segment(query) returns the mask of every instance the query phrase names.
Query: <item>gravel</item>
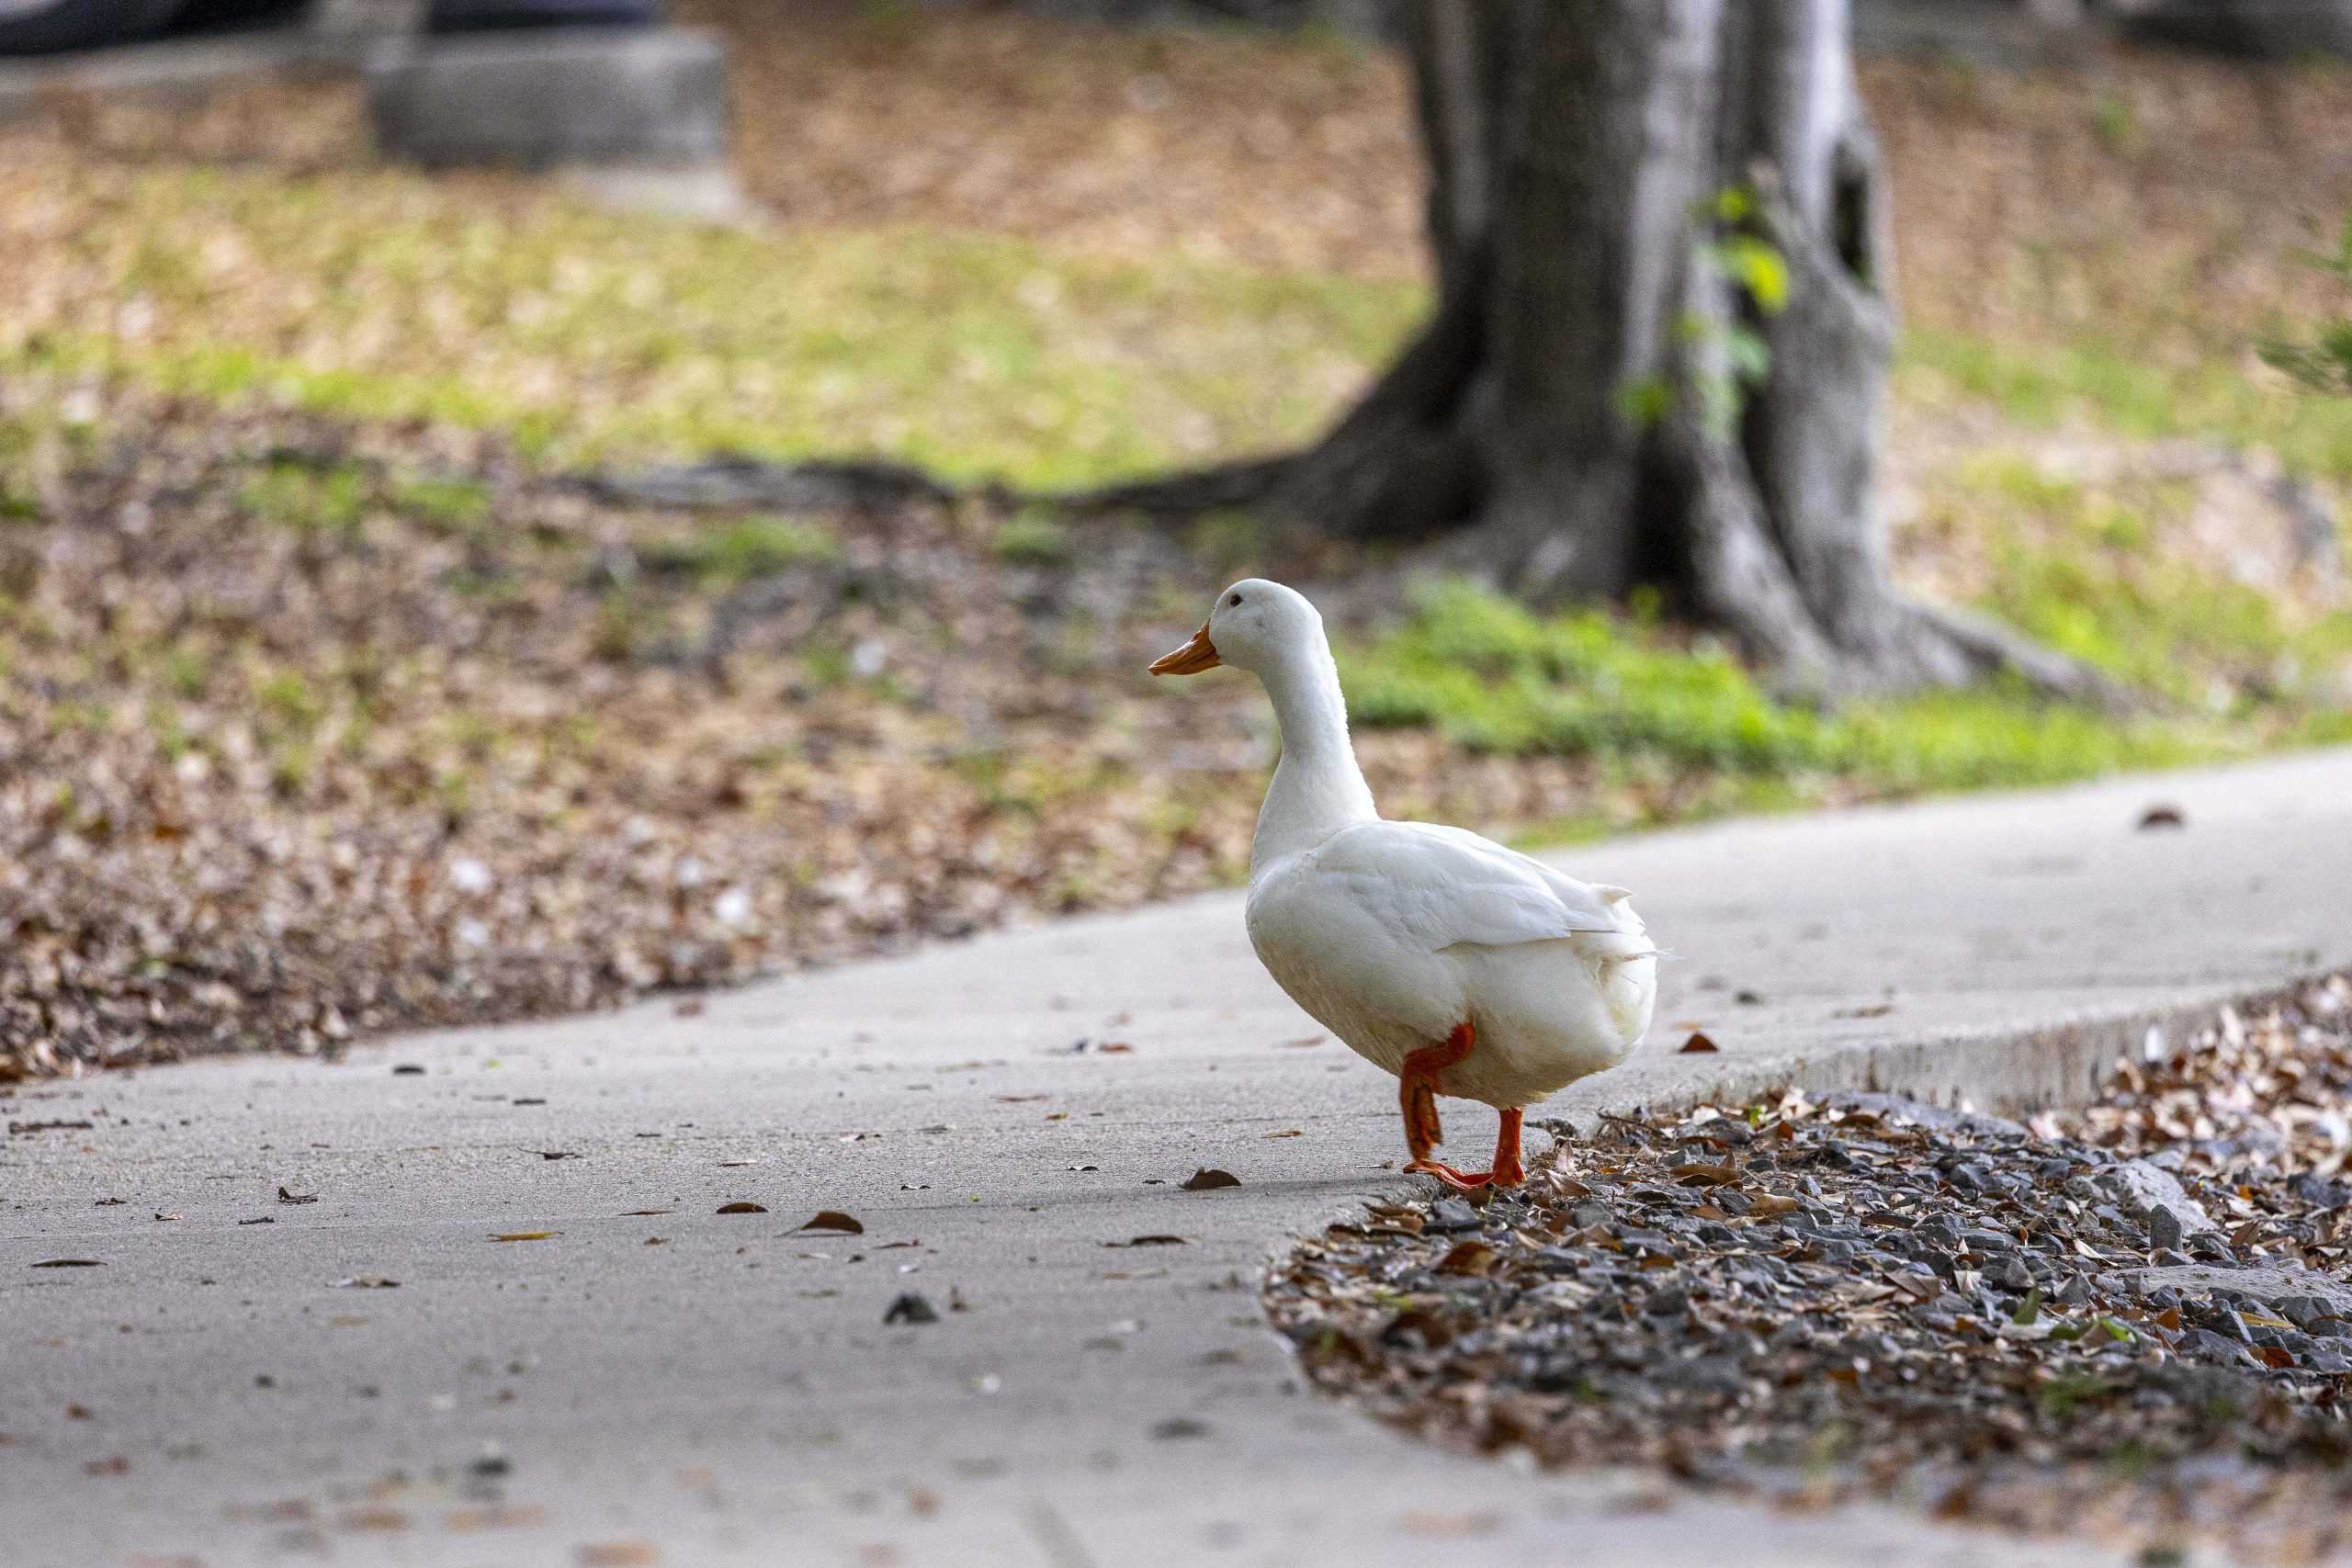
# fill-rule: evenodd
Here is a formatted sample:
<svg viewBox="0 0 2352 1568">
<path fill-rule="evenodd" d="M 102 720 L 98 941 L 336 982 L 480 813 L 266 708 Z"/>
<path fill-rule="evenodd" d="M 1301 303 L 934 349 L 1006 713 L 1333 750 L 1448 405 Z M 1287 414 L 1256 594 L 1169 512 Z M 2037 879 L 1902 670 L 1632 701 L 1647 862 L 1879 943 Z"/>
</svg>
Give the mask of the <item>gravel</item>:
<svg viewBox="0 0 2352 1568">
<path fill-rule="evenodd" d="M 2098 1105 L 2019 1124 L 1874 1096 L 1812 1100 L 1792 1090 L 1760 1103 L 1607 1119 L 1595 1137 L 1561 1145 L 1518 1195 L 1376 1208 L 1303 1246 L 1271 1279 L 1267 1304 L 1312 1382 L 1440 1441 L 1525 1452 L 1543 1464 L 1653 1464 L 1693 1484 L 1765 1493 L 1797 1505 L 1885 1495 L 1946 1515 L 2042 1530 L 2076 1529 L 2161 1551 L 2210 1537 L 2257 1556 L 2296 1557 L 2334 1549 L 2352 1484 L 2343 1401 L 2352 1367 L 2352 1290 L 2341 1284 L 2352 1223 L 2337 1183 L 2348 1144 L 2339 1106 L 2352 1090 L 2352 986 L 2339 977 L 2249 1020 L 2229 1012 L 2164 1063 L 2125 1063 Z"/>
</svg>

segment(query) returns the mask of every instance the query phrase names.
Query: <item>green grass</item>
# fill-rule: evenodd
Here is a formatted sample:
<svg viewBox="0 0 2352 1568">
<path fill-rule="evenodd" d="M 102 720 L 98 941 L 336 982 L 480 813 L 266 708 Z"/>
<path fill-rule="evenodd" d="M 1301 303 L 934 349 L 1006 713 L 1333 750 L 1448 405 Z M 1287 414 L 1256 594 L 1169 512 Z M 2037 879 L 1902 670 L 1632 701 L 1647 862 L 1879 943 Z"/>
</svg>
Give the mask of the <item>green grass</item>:
<svg viewBox="0 0 2352 1568">
<path fill-rule="evenodd" d="M 831 560 L 838 555 L 841 545 L 830 528 L 818 521 L 765 514 L 753 514 L 706 525 L 651 544 L 639 551 L 650 566 L 684 570 L 712 585 L 732 584 L 797 566 Z"/>
<path fill-rule="evenodd" d="M 1933 402 L 1959 396 L 1989 401 L 2023 425 L 2047 428 L 2080 417 L 2121 435 L 2143 439 L 2196 436 L 2274 447 L 2290 466 L 2303 473 L 2352 482 L 2352 399 L 2315 396 L 2253 373 L 2250 348 L 2245 362 L 2211 358 L 2170 366 L 2135 358 L 2112 346 L 2090 344 L 2057 347 L 2001 343 L 1972 335 L 1914 329 L 1905 335 L 1897 368 L 1897 392 L 1918 402 Z"/>
<path fill-rule="evenodd" d="M 275 462 L 245 486 L 238 500 L 242 508 L 262 522 L 291 529 L 351 536 L 361 527 L 369 488 L 366 474 L 356 468 L 342 466 L 321 468 L 300 463 Z"/>
<path fill-rule="evenodd" d="M 1589 611 L 1547 617 L 1467 585 L 1449 584 L 1428 592 L 1400 628 L 1342 657 L 1351 715 L 1361 727 L 1430 726 L 1474 750 L 1511 755 L 1556 755 L 1593 759 L 1611 776 L 1712 775 L 1698 812 L 1798 804 L 1844 790 L 1881 795 L 2058 782 L 2123 769 L 2172 765 L 2252 750 L 2253 736 L 2211 721 L 2152 718 L 2120 722 L 2001 688 L 1846 705 L 1830 713 L 1775 699 L 1723 648 L 1685 640 L 1644 619 Z M 1573 835 L 1577 823 L 1551 825 Z"/>
<path fill-rule="evenodd" d="M 263 172 L 151 167 L 89 173 L 85 220 L 55 290 L 0 304 L 0 369 L 96 372 L 222 402 L 260 400 L 368 420 L 427 419 L 511 433 L 530 454 L 563 465 L 616 456 L 732 449 L 781 458 L 869 452 L 922 464 L 960 481 L 993 477 L 1035 487 L 1091 482 L 1305 436 L 1407 331 L 1422 304 L 1419 288 L 1162 261 L 1148 266 L 1055 253 L 1013 238 L 924 231 L 759 232 L 615 215 L 546 193 L 495 202 L 471 187 L 390 171 L 289 178 Z M 136 333 L 116 326 L 126 300 L 141 306 Z"/>
<path fill-rule="evenodd" d="M 1049 566 L 1063 563 L 1072 551 L 1069 526 L 1050 516 L 1023 511 L 1000 523 L 991 538 L 991 548 L 1000 558 L 1017 565 Z"/>
<path fill-rule="evenodd" d="M 1980 606 L 2050 645 L 2184 705 L 2252 722 L 2324 709 L 2340 701 L 2340 672 L 2352 669 L 2352 611 L 2317 608 L 2297 595 L 2274 593 L 2213 569 L 2188 543 L 2196 499 L 2193 490 L 2152 479 L 2099 491 L 2005 454 L 1989 452 L 1964 462 L 1932 505 L 1975 536 L 1992 569 Z"/>
</svg>

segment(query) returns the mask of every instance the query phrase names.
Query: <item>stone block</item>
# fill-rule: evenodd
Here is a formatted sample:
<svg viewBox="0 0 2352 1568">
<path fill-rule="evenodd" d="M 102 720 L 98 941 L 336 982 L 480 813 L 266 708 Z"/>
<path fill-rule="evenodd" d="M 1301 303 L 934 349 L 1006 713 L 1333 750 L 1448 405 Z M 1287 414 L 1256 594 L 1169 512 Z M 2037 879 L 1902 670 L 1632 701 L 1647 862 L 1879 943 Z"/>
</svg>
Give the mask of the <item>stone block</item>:
<svg viewBox="0 0 2352 1568">
<path fill-rule="evenodd" d="M 367 70 L 369 107 L 379 145 L 386 152 L 431 165 L 499 164 L 536 169 L 582 165 L 696 166 L 722 160 L 727 152 L 726 60 L 722 43 L 709 33 L 684 28 L 567 28 L 429 38 L 381 54 Z"/>
</svg>

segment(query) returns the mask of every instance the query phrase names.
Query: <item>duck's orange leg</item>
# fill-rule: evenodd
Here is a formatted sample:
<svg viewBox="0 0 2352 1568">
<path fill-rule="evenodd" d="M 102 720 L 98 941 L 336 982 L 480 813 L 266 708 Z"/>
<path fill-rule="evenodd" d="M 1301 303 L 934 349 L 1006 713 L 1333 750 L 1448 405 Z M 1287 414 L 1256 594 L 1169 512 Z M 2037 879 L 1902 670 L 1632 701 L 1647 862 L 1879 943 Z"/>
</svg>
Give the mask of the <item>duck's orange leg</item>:
<svg viewBox="0 0 2352 1568">
<path fill-rule="evenodd" d="M 1400 1100 L 1409 1157 L 1406 1171 L 1430 1175 L 1461 1191 L 1471 1191 L 1495 1181 L 1503 1168 L 1499 1148 L 1496 1173 L 1464 1173 L 1431 1157 L 1432 1147 L 1442 1141 L 1442 1127 L 1434 1101 L 1443 1071 L 1466 1057 L 1476 1042 L 1472 1025 L 1466 1021 L 1455 1026 L 1444 1043 L 1420 1048 L 1408 1055 L 1400 1072 Z M 1510 1181 L 1521 1178 L 1517 1157 L 1517 1112 L 1506 1112 L 1512 1154 Z"/>
<path fill-rule="evenodd" d="M 1521 1157 L 1521 1142 L 1522 1110 L 1517 1106 L 1500 1110 L 1498 1141 L 1491 1178 L 1497 1186 L 1517 1186 L 1524 1180 L 1525 1174 Z"/>
</svg>

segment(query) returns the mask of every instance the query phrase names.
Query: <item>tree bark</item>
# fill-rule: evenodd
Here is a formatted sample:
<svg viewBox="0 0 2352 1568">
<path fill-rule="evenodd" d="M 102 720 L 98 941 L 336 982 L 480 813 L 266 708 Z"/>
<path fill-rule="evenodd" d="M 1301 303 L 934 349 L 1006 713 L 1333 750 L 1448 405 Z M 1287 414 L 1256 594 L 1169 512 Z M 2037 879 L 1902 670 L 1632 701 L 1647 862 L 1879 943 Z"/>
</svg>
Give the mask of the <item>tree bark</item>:
<svg viewBox="0 0 2352 1568">
<path fill-rule="evenodd" d="M 1828 694 L 1960 683 L 2002 668 L 2069 696 L 2116 694 L 2090 672 L 1975 619 L 1915 605 L 1894 588 L 1872 483 L 1894 321 L 1883 170 L 1853 81 L 1847 0 L 1415 0 L 1408 33 L 1430 170 L 1429 226 L 1439 298 L 1429 323 L 1362 400 L 1308 451 L 1102 492 L 1089 501 L 1162 512 L 1255 505 L 1349 538 L 1443 539 L 1442 557 L 1536 598 L 1616 596 L 1654 582 L 1793 682 Z"/>
</svg>

